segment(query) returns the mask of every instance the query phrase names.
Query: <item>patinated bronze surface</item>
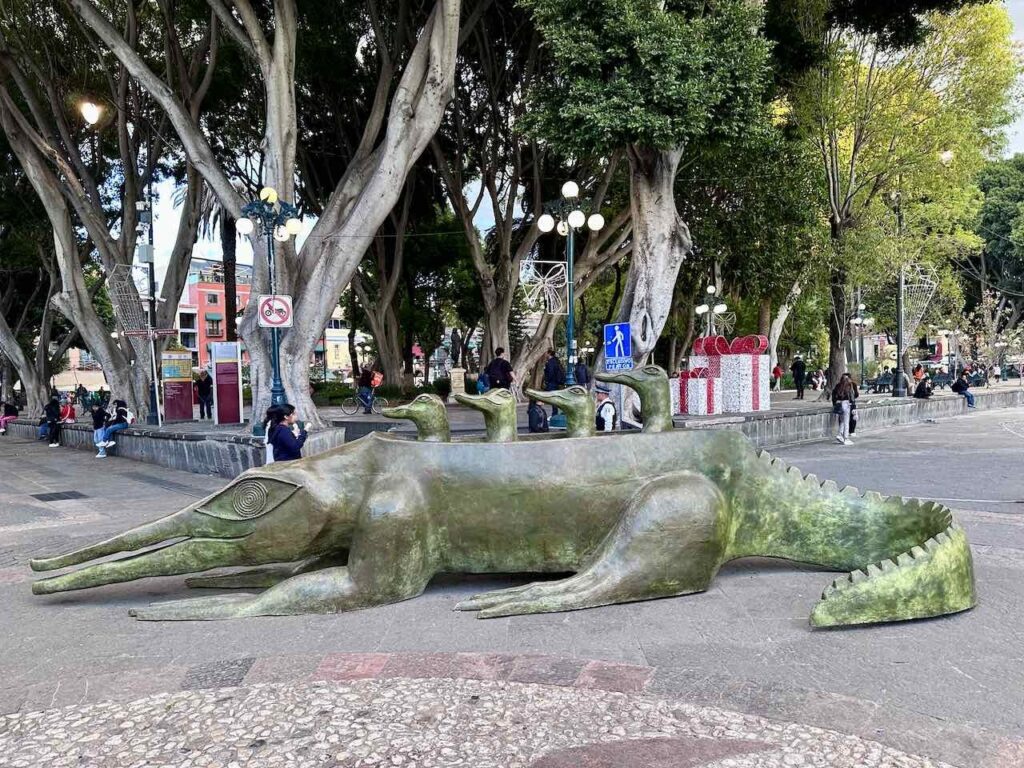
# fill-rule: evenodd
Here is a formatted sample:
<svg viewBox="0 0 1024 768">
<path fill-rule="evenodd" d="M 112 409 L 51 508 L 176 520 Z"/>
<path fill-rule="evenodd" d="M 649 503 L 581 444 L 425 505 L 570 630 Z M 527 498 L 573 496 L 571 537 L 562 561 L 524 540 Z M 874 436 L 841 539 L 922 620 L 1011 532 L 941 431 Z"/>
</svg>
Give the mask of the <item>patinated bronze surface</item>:
<svg viewBox="0 0 1024 768">
<path fill-rule="evenodd" d="M 248 471 L 220 492 L 179 512 L 78 552 L 31 562 L 36 572 L 67 568 L 119 553 L 172 542 L 144 553 L 99 563 L 34 583 L 35 594 L 48 594 L 153 576 L 196 573 L 226 566 L 269 566 L 241 573 L 188 579 L 188 586 L 265 589 L 261 594 L 202 598 L 157 604 L 132 612 L 140 620 L 176 620 L 349 611 L 416 597 L 436 573 L 574 573 L 570 577 L 477 596 L 458 605 L 483 617 L 570 610 L 705 591 L 724 562 L 748 556 L 776 557 L 848 572 L 827 587 L 810 616 L 813 626 L 858 624 L 935 616 L 968 609 L 976 603 L 970 546 L 946 507 L 931 502 L 907 501 L 822 483 L 756 451 L 735 431 L 671 431 L 666 375 L 651 366 L 604 379 L 635 385 L 642 398 L 645 432 L 514 441 L 515 398 L 503 391 L 458 399 L 485 412 L 490 442 L 424 442 L 448 438 L 436 404 L 420 399 L 393 414 L 417 420 L 421 442 L 376 433 L 323 455 Z M 580 420 L 588 410 L 579 392 L 540 394 Z M 577 420 L 574 435 L 585 432 Z"/>
</svg>

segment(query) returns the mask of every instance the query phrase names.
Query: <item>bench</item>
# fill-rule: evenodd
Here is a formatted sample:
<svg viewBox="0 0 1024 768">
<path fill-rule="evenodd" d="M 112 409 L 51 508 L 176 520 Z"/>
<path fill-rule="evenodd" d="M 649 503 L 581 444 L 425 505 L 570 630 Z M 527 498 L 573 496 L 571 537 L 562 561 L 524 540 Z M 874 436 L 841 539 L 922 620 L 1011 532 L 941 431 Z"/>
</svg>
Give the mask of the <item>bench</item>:
<svg viewBox="0 0 1024 768">
<path fill-rule="evenodd" d="M 940 373 L 933 376 L 931 380 L 934 388 L 949 388 L 953 382 L 953 377 L 948 373 Z"/>
<path fill-rule="evenodd" d="M 868 388 L 869 393 L 882 393 L 890 391 L 893 383 L 893 375 L 888 373 L 880 377 L 865 382 Z"/>
</svg>

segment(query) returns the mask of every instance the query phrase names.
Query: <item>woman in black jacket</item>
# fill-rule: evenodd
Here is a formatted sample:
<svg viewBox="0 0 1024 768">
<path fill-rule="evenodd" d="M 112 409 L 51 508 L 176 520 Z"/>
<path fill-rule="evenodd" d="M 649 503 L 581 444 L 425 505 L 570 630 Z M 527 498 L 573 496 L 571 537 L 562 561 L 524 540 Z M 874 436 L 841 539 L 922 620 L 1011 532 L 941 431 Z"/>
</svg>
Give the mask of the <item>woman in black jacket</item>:
<svg viewBox="0 0 1024 768">
<path fill-rule="evenodd" d="M 44 408 L 44 412 L 48 430 L 49 440 L 49 447 L 59 447 L 59 441 L 61 429 L 60 408 L 59 398 L 56 396 L 52 396 Z"/>
<path fill-rule="evenodd" d="M 287 404 L 280 406 L 272 406 L 267 412 L 267 443 L 273 447 L 273 457 L 275 462 L 286 461 L 300 459 L 302 447 L 308 436 L 304 429 L 300 429 L 296 423 L 297 418 L 294 406 Z"/>
</svg>

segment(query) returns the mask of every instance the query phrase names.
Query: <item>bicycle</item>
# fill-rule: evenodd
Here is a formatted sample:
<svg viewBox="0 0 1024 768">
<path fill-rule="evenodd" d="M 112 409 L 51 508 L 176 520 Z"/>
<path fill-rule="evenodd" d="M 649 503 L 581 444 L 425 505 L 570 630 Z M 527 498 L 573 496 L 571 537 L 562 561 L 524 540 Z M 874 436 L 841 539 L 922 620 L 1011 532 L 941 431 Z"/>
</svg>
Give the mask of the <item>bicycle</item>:
<svg viewBox="0 0 1024 768">
<path fill-rule="evenodd" d="M 341 404 L 341 411 L 347 415 L 355 415 L 361 409 L 365 409 L 367 401 L 360 395 L 346 397 Z M 370 407 L 373 413 L 380 415 L 384 409 L 389 406 L 388 400 L 374 395 L 375 387 L 370 394 Z"/>
</svg>

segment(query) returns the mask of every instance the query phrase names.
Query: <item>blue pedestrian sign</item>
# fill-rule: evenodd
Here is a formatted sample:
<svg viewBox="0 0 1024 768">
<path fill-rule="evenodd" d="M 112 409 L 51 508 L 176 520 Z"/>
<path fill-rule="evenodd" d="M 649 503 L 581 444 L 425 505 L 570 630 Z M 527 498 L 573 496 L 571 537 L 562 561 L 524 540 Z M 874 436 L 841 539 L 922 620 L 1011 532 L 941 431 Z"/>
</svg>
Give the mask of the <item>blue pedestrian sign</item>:
<svg viewBox="0 0 1024 768">
<path fill-rule="evenodd" d="M 632 357 L 631 329 L 629 323 L 617 323 L 604 326 L 604 337 L 605 371 L 617 371 L 630 370 L 634 368 L 634 363 Z"/>
</svg>

